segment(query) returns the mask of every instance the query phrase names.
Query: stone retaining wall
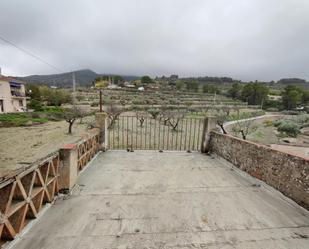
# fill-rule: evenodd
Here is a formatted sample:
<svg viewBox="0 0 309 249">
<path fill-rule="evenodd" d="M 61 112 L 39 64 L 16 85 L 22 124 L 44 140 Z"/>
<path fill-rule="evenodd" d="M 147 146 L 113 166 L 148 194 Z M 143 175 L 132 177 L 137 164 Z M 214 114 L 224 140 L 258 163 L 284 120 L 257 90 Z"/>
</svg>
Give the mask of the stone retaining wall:
<svg viewBox="0 0 309 249">
<path fill-rule="evenodd" d="M 247 141 L 228 135 L 221 134 L 212 130 L 211 134 L 210 145 L 210 151 L 225 159 L 233 164 L 237 167 L 255 177 L 265 182 L 296 202 L 307 209 L 309 209 L 309 160 L 299 156 L 279 151 L 266 146 Z"/>
</svg>

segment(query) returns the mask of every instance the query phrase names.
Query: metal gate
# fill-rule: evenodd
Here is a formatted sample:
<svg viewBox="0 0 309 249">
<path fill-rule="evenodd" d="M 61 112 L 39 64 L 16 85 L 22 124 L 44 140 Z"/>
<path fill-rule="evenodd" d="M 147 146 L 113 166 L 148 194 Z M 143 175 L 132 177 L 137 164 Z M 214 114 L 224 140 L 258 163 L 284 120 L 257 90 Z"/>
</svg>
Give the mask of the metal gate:
<svg viewBox="0 0 309 249">
<path fill-rule="evenodd" d="M 135 116 L 120 116 L 116 119 L 112 120 L 108 119 L 107 130 L 107 148 L 114 150 L 171 150 L 200 151 L 201 140 L 203 129 L 203 119 L 199 118 L 188 118 L 163 120 L 159 118 L 154 119 L 149 117 L 143 118 L 139 118 Z"/>
</svg>

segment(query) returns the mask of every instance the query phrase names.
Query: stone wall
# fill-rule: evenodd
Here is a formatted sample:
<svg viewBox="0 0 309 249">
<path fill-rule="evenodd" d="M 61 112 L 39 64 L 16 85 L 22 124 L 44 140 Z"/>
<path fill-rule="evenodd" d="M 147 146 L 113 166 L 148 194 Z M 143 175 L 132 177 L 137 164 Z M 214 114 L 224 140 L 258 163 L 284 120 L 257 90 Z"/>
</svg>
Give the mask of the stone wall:
<svg viewBox="0 0 309 249">
<path fill-rule="evenodd" d="M 309 209 L 309 160 L 306 159 L 299 156 L 279 151 L 266 146 L 243 140 L 229 135 L 224 135 L 213 131 L 211 132 L 210 147 L 210 151 L 225 159 L 233 164 L 237 167 L 255 177 L 265 182 L 296 202 L 307 209 Z"/>
</svg>

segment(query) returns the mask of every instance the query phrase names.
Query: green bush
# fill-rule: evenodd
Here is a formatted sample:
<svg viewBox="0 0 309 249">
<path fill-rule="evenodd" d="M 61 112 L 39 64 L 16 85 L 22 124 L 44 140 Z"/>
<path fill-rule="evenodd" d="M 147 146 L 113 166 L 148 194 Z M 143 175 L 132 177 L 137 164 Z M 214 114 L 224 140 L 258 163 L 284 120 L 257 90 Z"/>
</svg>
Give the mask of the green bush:
<svg viewBox="0 0 309 249">
<path fill-rule="evenodd" d="M 266 108 L 266 111 L 271 112 L 277 112 L 280 110 L 277 108 Z"/>
<path fill-rule="evenodd" d="M 33 124 L 34 123 L 44 123 L 48 121 L 48 119 L 46 118 L 37 118 L 39 117 L 33 118 L 30 113 L 10 113 L 8 114 L 1 114 L 0 117 L 0 126 L 3 127 L 8 127 L 25 126 L 29 126 Z"/>
<path fill-rule="evenodd" d="M 228 120 L 232 121 L 234 120 L 238 120 L 250 118 L 264 115 L 265 113 L 264 111 L 260 110 L 261 111 L 245 112 L 240 112 L 239 114 L 237 113 L 233 113 L 228 116 Z"/>
<path fill-rule="evenodd" d="M 42 105 L 40 101 L 35 99 L 31 99 L 29 103 L 28 102 L 27 106 L 29 109 L 33 109 L 35 111 L 41 111 L 42 109 Z"/>
<path fill-rule="evenodd" d="M 302 114 L 304 115 L 299 115 L 294 118 L 296 123 L 300 124 L 301 125 L 309 122 L 309 114 Z"/>
<path fill-rule="evenodd" d="M 140 105 L 144 104 L 144 101 L 142 99 L 136 98 L 132 100 L 132 104 L 135 105 Z"/>
<path fill-rule="evenodd" d="M 300 133 L 300 129 L 299 125 L 292 121 L 288 120 L 282 120 L 278 126 L 278 131 L 292 137 L 298 137 L 296 136 Z"/>
<path fill-rule="evenodd" d="M 47 118 L 32 118 L 31 122 L 32 121 L 34 123 L 39 123 L 40 124 L 45 123 L 49 121 Z"/>
<path fill-rule="evenodd" d="M 97 102 L 93 102 L 89 105 L 92 107 L 95 107 L 99 106 L 99 103 Z"/>
<path fill-rule="evenodd" d="M 289 115 L 299 115 L 299 112 L 297 111 L 289 110 L 286 110 L 282 111 L 282 114 Z"/>
<path fill-rule="evenodd" d="M 270 110 L 275 109 L 276 111 L 284 109 L 283 108 L 281 101 L 275 100 L 266 100 L 263 105 L 263 109 L 265 109 L 269 111 L 272 111 Z"/>
</svg>

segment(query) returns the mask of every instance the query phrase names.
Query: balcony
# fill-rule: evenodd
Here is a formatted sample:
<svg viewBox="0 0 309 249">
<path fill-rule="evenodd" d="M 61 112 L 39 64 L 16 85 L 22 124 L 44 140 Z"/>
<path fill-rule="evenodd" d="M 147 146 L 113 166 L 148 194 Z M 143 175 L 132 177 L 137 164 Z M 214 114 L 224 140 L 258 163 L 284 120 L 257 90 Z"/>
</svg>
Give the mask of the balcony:
<svg viewBox="0 0 309 249">
<path fill-rule="evenodd" d="M 12 98 L 26 98 L 26 97 L 25 93 L 21 92 L 23 91 L 17 90 L 11 90 L 11 94 Z"/>
<path fill-rule="evenodd" d="M 71 195 L 57 201 L 45 214 L 12 248 L 17 249 L 40 248 L 100 248 L 104 249 L 117 248 L 128 248 L 132 249 L 151 248 L 308 248 L 309 224 L 309 213 L 290 201 L 280 193 L 237 169 L 219 158 L 207 156 L 199 153 L 140 151 L 132 153 L 117 151 L 110 151 L 98 155 L 78 180 L 78 184 Z"/>
</svg>

